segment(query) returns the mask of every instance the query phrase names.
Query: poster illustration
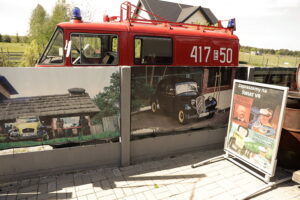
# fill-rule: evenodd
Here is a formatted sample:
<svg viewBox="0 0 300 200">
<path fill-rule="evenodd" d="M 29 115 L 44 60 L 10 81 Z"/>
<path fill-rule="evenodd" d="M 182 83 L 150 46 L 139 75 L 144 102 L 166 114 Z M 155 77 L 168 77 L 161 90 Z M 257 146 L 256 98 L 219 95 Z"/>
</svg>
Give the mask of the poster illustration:
<svg viewBox="0 0 300 200">
<path fill-rule="evenodd" d="M 283 114 L 285 106 L 287 89 L 286 87 L 275 86 L 264 84 L 249 82 L 235 80 L 232 101 L 232 105 L 227 136 L 227 141 L 225 145 L 225 150 L 234 155 L 265 173 L 272 175 L 276 164 L 275 162 L 277 153 L 281 130 Z"/>
</svg>

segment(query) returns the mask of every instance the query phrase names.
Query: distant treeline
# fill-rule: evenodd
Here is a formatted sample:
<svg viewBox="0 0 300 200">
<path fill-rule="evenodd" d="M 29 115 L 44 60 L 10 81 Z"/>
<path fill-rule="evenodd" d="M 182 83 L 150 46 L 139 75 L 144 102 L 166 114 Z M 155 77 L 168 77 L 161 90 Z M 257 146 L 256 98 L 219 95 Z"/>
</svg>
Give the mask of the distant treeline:
<svg viewBox="0 0 300 200">
<path fill-rule="evenodd" d="M 280 50 L 268 49 L 258 48 L 247 46 L 241 46 L 240 51 L 245 52 L 249 52 L 253 51 L 257 52 L 258 51 L 262 54 L 270 54 L 274 55 L 289 56 L 293 56 L 300 57 L 300 51 L 293 51 L 286 49 L 278 49 Z"/>
<path fill-rule="evenodd" d="M 29 40 L 28 36 L 19 36 L 17 33 L 15 36 L 7 35 L 2 35 L 0 32 L 0 42 L 16 43 L 28 43 L 29 41 Z"/>
</svg>

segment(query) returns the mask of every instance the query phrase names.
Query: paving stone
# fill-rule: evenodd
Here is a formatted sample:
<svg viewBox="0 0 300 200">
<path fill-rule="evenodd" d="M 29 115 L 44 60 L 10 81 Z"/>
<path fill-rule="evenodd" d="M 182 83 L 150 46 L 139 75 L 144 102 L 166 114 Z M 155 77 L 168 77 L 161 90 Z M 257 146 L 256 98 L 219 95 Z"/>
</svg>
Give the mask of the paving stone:
<svg viewBox="0 0 300 200">
<path fill-rule="evenodd" d="M 122 189 L 125 195 L 125 196 L 129 196 L 134 194 L 133 190 L 132 189 L 127 187 L 123 187 Z"/>
<path fill-rule="evenodd" d="M 91 194 L 95 193 L 94 189 L 92 188 L 84 190 L 76 191 L 77 197 L 85 196 Z"/>
<path fill-rule="evenodd" d="M 49 182 L 48 185 L 48 192 L 52 192 L 56 191 L 56 182 Z"/>
<path fill-rule="evenodd" d="M 138 200 L 135 195 L 130 195 L 132 196 L 127 196 L 123 199 L 126 200 Z"/>
<path fill-rule="evenodd" d="M 83 190 L 93 189 L 93 184 L 89 183 L 90 184 L 85 184 L 77 186 L 75 186 L 76 191 L 79 192 Z"/>
<path fill-rule="evenodd" d="M 117 197 L 113 194 L 111 195 L 106 196 L 99 198 L 102 200 L 115 200 L 116 198 Z"/>
<path fill-rule="evenodd" d="M 37 196 L 37 199 L 40 200 L 48 200 L 52 199 L 52 200 L 56 199 L 56 193 L 45 193 L 47 194 L 42 194 Z"/>
<path fill-rule="evenodd" d="M 156 198 L 153 193 L 152 191 L 145 191 L 147 192 L 143 192 L 144 197 L 148 200 L 152 200 Z"/>
<path fill-rule="evenodd" d="M 90 194 L 86 196 L 88 200 L 97 200 L 98 199 L 95 193 L 91 194 Z"/>
<path fill-rule="evenodd" d="M 143 193 L 138 193 L 140 194 L 135 194 L 135 198 L 138 200 L 147 200 L 147 199 L 144 195 Z"/>
<path fill-rule="evenodd" d="M 88 200 L 87 196 L 80 196 L 82 197 L 77 197 L 77 200 Z"/>
<path fill-rule="evenodd" d="M 96 196 L 99 198 L 103 198 L 102 197 L 114 195 L 115 196 L 114 192 L 112 191 L 114 190 L 102 190 L 104 191 L 96 192 Z"/>
<path fill-rule="evenodd" d="M 38 186 L 38 191 L 37 189 L 38 193 L 42 194 L 40 193 L 44 194 L 42 193 L 47 193 L 48 191 L 48 184 L 46 183 L 40 183 Z"/>
<path fill-rule="evenodd" d="M 194 200 L 228 200 L 241 198 L 250 191 L 260 187 L 265 184 L 262 181 L 228 161 L 224 160 L 195 168 L 191 168 L 191 164 L 196 163 L 212 156 L 220 155 L 221 150 L 212 150 L 210 151 L 204 151 L 168 158 L 158 161 L 149 161 L 127 167 L 119 168 L 101 168 L 93 170 L 83 170 L 73 173 L 27 179 L 17 181 L 13 184 L 7 183 L 0 186 L 0 200 L 17 199 L 37 199 L 41 200 L 68 199 L 81 199 L 85 200 L 96 199 L 110 200 L 115 199 L 156 200 L 160 199 L 167 200 L 183 200 L 187 199 Z M 251 200 L 271 200 L 283 199 L 285 200 L 294 199 L 300 200 L 300 187 L 295 182 L 289 181 L 258 195 L 251 198 Z"/>
<path fill-rule="evenodd" d="M 119 199 L 123 198 L 125 195 L 122 189 L 120 188 L 116 188 L 114 189 L 113 190 L 113 191 L 116 197 Z"/>
</svg>

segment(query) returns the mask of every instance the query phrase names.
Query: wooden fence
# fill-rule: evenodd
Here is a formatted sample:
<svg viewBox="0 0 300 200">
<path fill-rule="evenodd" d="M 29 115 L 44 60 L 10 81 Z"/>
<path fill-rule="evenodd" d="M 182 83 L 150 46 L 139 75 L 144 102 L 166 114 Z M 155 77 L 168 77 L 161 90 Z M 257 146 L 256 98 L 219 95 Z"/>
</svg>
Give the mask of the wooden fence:
<svg viewBox="0 0 300 200">
<path fill-rule="evenodd" d="M 3 51 L 2 47 L 0 50 L 0 66 L 17 66 L 21 63 L 22 57 L 24 53 L 25 52 L 13 52 Z"/>
</svg>

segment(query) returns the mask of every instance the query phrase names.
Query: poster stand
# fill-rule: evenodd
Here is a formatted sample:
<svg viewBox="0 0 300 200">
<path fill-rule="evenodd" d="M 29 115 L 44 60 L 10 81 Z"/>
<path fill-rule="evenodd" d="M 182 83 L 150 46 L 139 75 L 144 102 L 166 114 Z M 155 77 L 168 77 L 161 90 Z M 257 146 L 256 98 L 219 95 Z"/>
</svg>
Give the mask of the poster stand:
<svg viewBox="0 0 300 200">
<path fill-rule="evenodd" d="M 280 138 L 283 119 L 286 103 L 288 87 L 284 87 L 246 81 L 234 80 L 230 111 L 227 134 L 224 147 L 225 154 L 209 159 L 193 165 L 192 168 L 200 167 L 200 166 L 223 160 L 227 160 L 238 166 L 266 183 L 267 184 L 250 192 L 241 198 L 241 200 L 249 198 L 275 186 L 284 182 L 291 180 L 292 176 L 285 177 L 275 181 L 271 181 L 271 177 L 275 176 L 275 171 L 277 163 L 277 154 Z"/>
</svg>

